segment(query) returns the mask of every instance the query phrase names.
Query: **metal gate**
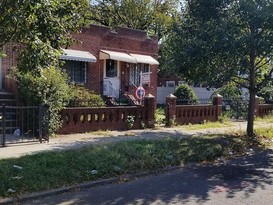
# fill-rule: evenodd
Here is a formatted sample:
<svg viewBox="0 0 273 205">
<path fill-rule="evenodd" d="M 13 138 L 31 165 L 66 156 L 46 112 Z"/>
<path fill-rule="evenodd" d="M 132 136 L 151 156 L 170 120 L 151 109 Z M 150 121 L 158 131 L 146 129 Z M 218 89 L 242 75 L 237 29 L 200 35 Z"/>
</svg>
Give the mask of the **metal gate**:
<svg viewBox="0 0 273 205">
<path fill-rule="evenodd" d="M 48 108 L 44 106 L 6 106 L 4 105 L 0 107 L 0 146 L 5 146 L 8 144 L 24 143 L 33 142 L 41 142 L 45 140 L 47 141 L 49 140 L 48 129 L 48 118 L 49 120 Z"/>
</svg>

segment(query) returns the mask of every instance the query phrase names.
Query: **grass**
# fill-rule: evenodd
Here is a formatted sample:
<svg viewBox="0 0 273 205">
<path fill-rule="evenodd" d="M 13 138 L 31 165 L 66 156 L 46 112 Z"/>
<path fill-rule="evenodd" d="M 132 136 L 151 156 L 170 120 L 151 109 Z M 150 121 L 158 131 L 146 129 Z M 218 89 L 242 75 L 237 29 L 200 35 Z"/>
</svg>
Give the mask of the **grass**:
<svg viewBox="0 0 273 205">
<path fill-rule="evenodd" d="M 100 131 L 94 131 L 90 133 L 93 135 L 104 136 L 108 135 L 106 136 L 112 136 L 111 132 L 112 133 L 111 131 L 107 131 L 99 130 Z"/>
<path fill-rule="evenodd" d="M 226 121 L 222 122 L 205 122 L 201 124 L 191 124 L 179 126 L 185 128 L 187 130 L 196 130 L 203 129 L 214 128 L 229 127 L 233 125 L 230 122 Z"/>
<path fill-rule="evenodd" d="M 265 138 L 273 139 L 273 127 L 272 125 L 269 129 L 269 127 L 265 128 L 257 128 L 255 129 L 255 133 L 260 136 L 267 137 Z"/>
<path fill-rule="evenodd" d="M 270 115 L 267 115 L 261 118 L 262 117 L 257 117 L 255 120 L 255 122 L 272 123 L 273 123 L 273 114 L 268 114 Z"/>
<path fill-rule="evenodd" d="M 160 125 L 164 124 L 165 126 L 165 120 L 166 118 L 165 113 L 164 106 L 158 106 L 155 112 L 155 123 L 156 125 Z"/>
<path fill-rule="evenodd" d="M 14 159 L 4 159 L 0 160 L 0 196 L 5 197 L 46 190 L 75 184 L 83 182 L 90 181 L 146 171 L 156 171 L 171 166 L 177 166 L 191 162 L 195 162 L 212 161 L 221 156 L 227 156 L 230 151 L 234 153 L 240 153 L 245 145 L 243 140 L 238 137 L 216 136 L 202 136 L 204 137 L 180 138 L 167 138 L 159 140 L 148 140 L 126 141 L 102 145 L 91 146 L 75 150 L 49 152 L 26 156 Z M 16 191 L 13 193 L 9 192 L 12 190 Z"/>
</svg>

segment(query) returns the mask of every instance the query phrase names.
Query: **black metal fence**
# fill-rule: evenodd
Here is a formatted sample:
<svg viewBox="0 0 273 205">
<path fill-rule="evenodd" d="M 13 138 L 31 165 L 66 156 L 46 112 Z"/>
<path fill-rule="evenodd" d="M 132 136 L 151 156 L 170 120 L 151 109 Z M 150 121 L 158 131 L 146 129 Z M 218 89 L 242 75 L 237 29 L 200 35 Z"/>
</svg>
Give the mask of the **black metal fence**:
<svg viewBox="0 0 273 205">
<path fill-rule="evenodd" d="M 245 119 L 247 118 L 248 108 L 248 99 L 236 98 L 232 98 L 226 99 L 224 98 L 222 102 L 222 108 L 223 114 L 227 116 L 228 117 L 235 119 Z"/>
<path fill-rule="evenodd" d="M 39 141 L 41 142 L 45 140 L 47 141 L 49 140 L 48 127 L 48 121 L 49 117 L 48 108 L 44 106 L 8 106 L 2 105 L 0 108 L 0 145 L 5 146 L 8 144 L 23 143 Z"/>
<path fill-rule="evenodd" d="M 201 104 L 212 104 L 212 99 L 203 99 L 193 100 L 177 99 L 176 101 L 177 105 L 186 105 Z"/>
</svg>

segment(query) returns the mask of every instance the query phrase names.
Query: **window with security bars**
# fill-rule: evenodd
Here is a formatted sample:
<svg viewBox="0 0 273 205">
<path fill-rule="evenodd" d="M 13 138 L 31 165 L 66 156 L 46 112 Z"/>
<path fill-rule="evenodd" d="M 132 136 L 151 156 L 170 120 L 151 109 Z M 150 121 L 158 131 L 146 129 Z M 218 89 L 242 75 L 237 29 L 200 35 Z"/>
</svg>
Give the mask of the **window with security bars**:
<svg viewBox="0 0 273 205">
<path fill-rule="evenodd" d="M 70 82 L 74 82 L 79 84 L 86 83 L 86 64 L 88 63 L 79 61 L 74 61 L 66 60 L 64 65 L 64 69 L 65 69 L 68 75 L 69 81 Z"/>
<path fill-rule="evenodd" d="M 149 64 L 137 63 L 139 64 L 130 64 L 130 84 L 132 84 L 138 86 L 140 85 L 140 73 L 142 70 L 142 73 L 146 73 L 150 72 L 150 69 Z"/>
</svg>

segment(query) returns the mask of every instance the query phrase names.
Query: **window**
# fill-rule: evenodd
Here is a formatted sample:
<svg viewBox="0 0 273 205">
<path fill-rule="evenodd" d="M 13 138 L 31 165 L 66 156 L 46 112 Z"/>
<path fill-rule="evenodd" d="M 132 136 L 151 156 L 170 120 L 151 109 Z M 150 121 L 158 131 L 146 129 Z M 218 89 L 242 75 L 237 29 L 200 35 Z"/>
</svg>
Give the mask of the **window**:
<svg viewBox="0 0 273 205">
<path fill-rule="evenodd" d="M 150 71 L 150 69 L 149 64 L 145 64 L 140 63 L 136 64 L 130 64 L 130 83 L 135 85 L 138 86 L 140 85 L 140 73 L 142 70 L 142 73 L 149 73 Z"/>
<path fill-rule="evenodd" d="M 86 83 L 86 62 L 78 61 L 74 61 L 66 60 L 64 65 L 64 69 L 65 69 L 68 75 L 69 79 L 70 82 L 81 83 Z"/>
<path fill-rule="evenodd" d="M 117 65 L 117 61 L 108 59 L 106 61 L 106 77 L 113 77 L 111 78 L 117 77 L 117 72 L 118 74 L 117 70 L 118 72 Z"/>
<path fill-rule="evenodd" d="M 166 87 L 175 87 L 175 81 L 166 81 Z"/>
</svg>

